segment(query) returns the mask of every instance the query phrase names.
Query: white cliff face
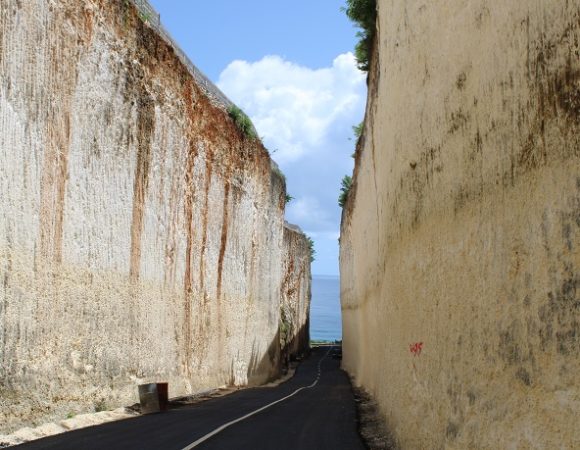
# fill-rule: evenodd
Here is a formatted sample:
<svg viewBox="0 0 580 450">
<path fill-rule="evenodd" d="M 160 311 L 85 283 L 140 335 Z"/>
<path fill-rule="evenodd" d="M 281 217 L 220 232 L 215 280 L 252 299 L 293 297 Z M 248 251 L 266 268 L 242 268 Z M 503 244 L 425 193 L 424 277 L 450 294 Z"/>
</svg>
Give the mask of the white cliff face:
<svg viewBox="0 0 580 450">
<path fill-rule="evenodd" d="M 530 1 L 501 3 L 482 0 L 472 2 L 380 0 L 376 54 L 370 80 L 365 132 L 357 156 L 354 184 L 343 215 L 341 239 L 341 292 L 343 316 L 344 367 L 379 401 L 385 419 L 404 449 L 579 448 L 580 372 L 580 123 L 579 2 Z"/>
<path fill-rule="evenodd" d="M 308 240 L 299 228 L 291 225 L 284 228 L 284 246 L 281 293 L 282 299 L 281 308 L 280 341 L 283 358 L 293 358 L 302 352 L 309 344 L 309 319 L 311 295 L 311 251 Z"/>
<path fill-rule="evenodd" d="M 278 375 L 280 361 L 279 331 L 282 277 L 287 258 L 301 260 L 305 257 L 284 248 L 284 181 L 272 172 L 270 158 L 261 144 L 242 136 L 226 113 L 207 99 L 169 46 L 140 21 L 130 2 L 15 0 L 1 0 L 0 5 L 0 425 L 0 432 L 87 409 L 119 406 L 136 401 L 136 383 L 169 380 L 171 397 L 225 384 L 257 384 Z"/>
</svg>

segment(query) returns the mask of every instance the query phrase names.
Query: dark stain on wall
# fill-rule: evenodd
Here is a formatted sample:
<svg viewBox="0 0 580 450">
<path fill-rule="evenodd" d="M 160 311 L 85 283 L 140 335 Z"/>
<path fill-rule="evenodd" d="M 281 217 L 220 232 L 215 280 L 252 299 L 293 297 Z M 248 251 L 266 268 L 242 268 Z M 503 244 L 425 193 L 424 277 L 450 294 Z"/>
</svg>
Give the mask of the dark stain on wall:
<svg viewBox="0 0 580 450">
<path fill-rule="evenodd" d="M 580 324 L 577 320 L 580 313 L 580 274 L 576 273 L 572 264 L 565 262 L 561 284 L 559 289 L 548 294 L 548 302 L 547 307 L 544 311 L 544 321 L 546 322 L 555 320 L 558 326 L 558 330 L 555 335 L 558 351 L 563 354 L 576 353 L 580 352 L 580 350 L 576 344 L 580 338 Z"/>
<path fill-rule="evenodd" d="M 509 327 L 499 333 L 499 355 L 507 364 L 512 365 L 518 364 L 523 360 L 524 356 L 519 344 L 522 341 L 521 336 L 521 329 L 519 322 L 513 321 Z"/>
<path fill-rule="evenodd" d="M 467 81 L 467 76 L 465 72 L 461 72 L 458 76 L 456 81 L 456 85 L 457 89 L 462 90 L 464 89 Z"/>
<path fill-rule="evenodd" d="M 219 301 L 221 297 L 222 280 L 224 259 L 227 245 L 230 207 L 230 185 L 229 176 L 227 176 L 224 188 L 224 199 L 222 215 L 222 224 L 218 262 L 217 283 L 217 300 Z"/>
<path fill-rule="evenodd" d="M 483 194 L 486 189 L 493 189 L 497 185 L 506 188 L 514 186 L 517 178 L 523 174 L 557 160 L 580 157 L 580 68 L 578 64 L 580 53 L 579 40 L 580 16 L 578 12 L 573 15 L 560 36 L 548 36 L 546 31 L 542 31 L 536 36 L 531 35 L 529 18 L 522 23 L 528 39 L 527 83 L 530 92 L 529 96 L 514 98 L 515 78 L 513 71 L 507 72 L 499 87 L 502 93 L 505 114 L 511 114 L 518 126 L 515 140 L 501 140 L 502 135 L 514 135 L 510 131 L 512 123 L 505 118 L 498 117 L 485 124 L 475 123 L 478 101 L 476 97 L 472 105 L 464 102 L 446 115 L 447 133 L 438 144 L 429 146 L 446 150 L 449 141 L 462 132 L 477 131 L 467 150 L 464 165 L 465 179 L 457 177 L 452 209 L 456 214 Z M 392 214 L 400 219 L 400 229 L 417 226 L 428 212 L 426 208 L 435 209 L 429 200 L 428 185 L 431 189 L 436 176 L 444 167 L 438 163 L 436 172 L 423 165 L 430 161 L 422 151 L 415 160 L 409 162 L 411 170 L 402 175 L 396 191 L 392 196 Z M 500 141 L 506 144 L 506 150 L 511 152 L 509 165 L 501 164 L 496 177 L 482 177 L 485 147 L 501 145 Z M 455 91 L 463 92 L 467 84 L 467 74 L 464 70 L 453 80 Z M 554 132 L 562 137 L 562 145 L 554 143 Z M 472 182 L 479 178 L 479 184 Z M 395 143 L 395 153 L 399 153 Z M 413 194 L 406 197 L 405 193 Z"/>
<path fill-rule="evenodd" d="M 460 130 L 460 129 L 464 129 L 470 120 L 469 113 L 465 111 L 460 107 L 457 111 L 451 112 L 450 118 L 448 120 L 449 124 L 449 134 L 453 134 Z"/>
<path fill-rule="evenodd" d="M 551 281 L 551 289 L 547 294 L 547 298 L 544 304 L 539 308 L 538 313 L 541 324 L 539 332 L 542 351 L 549 351 L 554 344 L 559 353 L 563 355 L 580 354 L 580 323 L 578 319 L 580 312 L 580 275 L 575 269 L 573 252 L 575 244 L 580 236 L 580 180 L 576 180 L 578 191 L 570 197 L 568 210 L 560 215 L 561 225 L 562 248 L 555 251 L 557 266 L 552 266 L 549 270 Z M 545 250 L 550 252 L 549 247 Z"/>
<path fill-rule="evenodd" d="M 529 116 L 529 132 L 523 141 L 519 157 L 520 171 L 532 169 L 553 160 L 580 156 L 578 133 L 580 124 L 580 68 L 578 64 L 580 49 L 579 39 L 580 19 L 580 8 L 570 17 L 570 21 L 564 28 L 560 36 L 550 36 L 541 31 L 537 37 L 528 43 L 528 81 L 531 94 Z M 556 127 L 564 139 L 564 145 L 546 145 L 546 130 L 549 125 L 551 129 Z M 520 114 L 520 122 L 525 121 L 524 116 Z"/>
<path fill-rule="evenodd" d="M 142 85 L 136 98 L 137 110 L 137 157 L 134 182 L 133 197 L 133 206 L 131 232 L 131 242 L 130 275 L 132 280 L 138 280 L 140 271 L 142 236 L 144 224 L 144 217 L 146 196 L 147 192 L 151 159 L 151 141 L 152 135 L 155 125 L 155 105 L 153 99 Z"/>
</svg>

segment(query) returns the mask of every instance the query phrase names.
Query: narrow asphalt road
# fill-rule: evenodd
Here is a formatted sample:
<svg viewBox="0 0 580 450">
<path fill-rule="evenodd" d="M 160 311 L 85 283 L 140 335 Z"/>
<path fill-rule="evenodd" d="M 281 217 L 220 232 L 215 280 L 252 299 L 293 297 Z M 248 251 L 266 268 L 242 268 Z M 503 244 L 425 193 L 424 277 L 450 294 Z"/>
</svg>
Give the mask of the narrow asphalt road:
<svg viewBox="0 0 580 450">
<path fill-rule="evenodd" d="M 70 432 L 14 447 L 20 449 L 83 449 L 130 450 L 165 449 L 169 450 L 198 449 L 258 450 L 262 449 L 289 450 L 310 450 L 333 449 L 357 450 L 365 448 L 357 431 L 355 404 L 349 380 L 344 372 L 340 370 L 339 361 L 328 354 L 328 347 L 314 348 L 311 356 L 300 365 L 292 379 L 275 388 L 256 388 L 239 391 L 230 395 L 159 414 L 147 415 Z M 254 412 L 256 413 L 227 427 L 216 434 L 208 437 L 213 432 L 223 426 Z M 256 411 L 285 397 L 289 397 L 260 411 Z"/>
</svg>

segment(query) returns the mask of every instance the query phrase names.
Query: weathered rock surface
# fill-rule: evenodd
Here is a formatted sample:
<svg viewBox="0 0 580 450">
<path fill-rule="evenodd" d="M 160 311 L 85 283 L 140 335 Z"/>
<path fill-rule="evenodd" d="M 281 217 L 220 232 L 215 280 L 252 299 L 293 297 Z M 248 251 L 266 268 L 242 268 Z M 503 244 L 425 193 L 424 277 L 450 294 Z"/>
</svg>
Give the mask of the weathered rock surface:
<svg viewBox="0 0 580 450">
<path fill-rule="evenodd" d="M 168 380 L 171 397 L 225 384 L 258 384 L 278 375 L 280 368 L 280 311 L 299 302 L 295 331 L 307 324 L 309 279 L 292 271 L 309 272 L 310 254 L 305 252 L 306 238 L 300 234 L 287 239 L 284 224 L 285 184 L 261 144 L 242 135 L 224 110 L 207 99 L 173 49 L 142 21 L 131 2 L 102 0 L 1 0 L 0 13 L 0 433 L 95 408 L 99 410 L 135 402 L 137 382 Z M 299 297 L 280 293 L 290 286 L 284 277 L 290 272 L 301 288 Z"/>
<path fill-rule="evenodd" d="M 499 2 L 479 0 L 469 2 L 380 0 L 377 45 L 371 73 L 365 132 L 357 152 L 354 184 L 343 215 L 341 239 L 341 287 L 345 367 L 374 397 L 403 449 L 580 449 L 580 230 L 580 2 L 543 0 Z"/>
<path fill-rule="evenodd" d="M 309 321 L 311 290 L 311 260 L 310 256 L 311 252 L 308 241 L 300 228 L 287 223 L 284 229 L 283 262 L 281 293 L 282 297 L 281 310 L 280 341 L 283 358 L 290 359 L 299 354 L 309 346 Z M 308 255 L 308 258 L 297 258 L 296 255 Z"/>
</svg>

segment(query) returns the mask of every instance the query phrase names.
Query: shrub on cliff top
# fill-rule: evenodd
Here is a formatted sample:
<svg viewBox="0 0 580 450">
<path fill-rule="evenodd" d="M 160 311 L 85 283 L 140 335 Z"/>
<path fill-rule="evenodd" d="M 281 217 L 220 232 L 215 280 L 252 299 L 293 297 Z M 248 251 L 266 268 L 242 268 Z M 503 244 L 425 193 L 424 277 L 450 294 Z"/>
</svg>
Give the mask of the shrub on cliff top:
<svg viewBox="0 0 580 450">
<path fill-rule="evenodd" d="M 361 121 L 358 125 L 352 126 L 353 133 L 355 137 L 357 140 L 360 139 L 361 136 L 364 128 L 364 121 Z"/>
<path fill-rule="evenodd" d="M 235 105 L 231 105 L 228 109 L 228 113 L 240 131 L 247 137 L 251 139 L 258 139 L 255 129 L 250 119 L 240 108 Z"/>
<path fill-rule="evenodd" d="M 314 241 L 308 236 L 306 236 L 307 242 L 308 240 L 308 244 L 310 255 L 310 262 L 312 262 L 315 260 L 315 256 L 316 252 L 314 248 Z"/>
<path fill-rule="evenodd" d="M 346 7 L 341 8 L 346 14 L 361 30 L 357 34 L 359 40 L 355 47 L 355 56 L 360 70 L 368 72 L 370 65 L 370 58 L 376 27 L 376 0 L 346 0 Z"/>
<path fill-rule="evenodd" d="M 345 175 L 342 180 L 341 185 L 341 192 L 339 196 L 338 203 L 341 208 L 343 208 L 345 204 L 348 197 L 349 192 L 352 185 L 352 179 L 349 175 Z"/>
</svg>

